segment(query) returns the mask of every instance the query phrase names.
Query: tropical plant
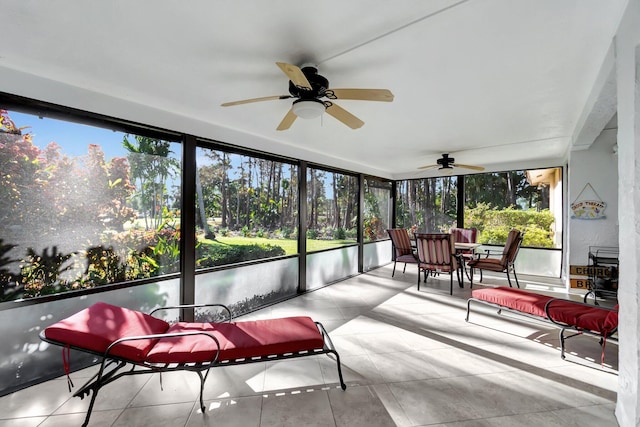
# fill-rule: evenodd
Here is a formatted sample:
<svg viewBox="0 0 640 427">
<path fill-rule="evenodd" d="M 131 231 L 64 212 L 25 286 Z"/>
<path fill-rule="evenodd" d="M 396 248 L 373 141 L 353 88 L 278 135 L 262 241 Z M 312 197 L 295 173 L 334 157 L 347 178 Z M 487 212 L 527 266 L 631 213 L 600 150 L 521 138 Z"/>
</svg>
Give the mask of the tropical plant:
<svg viewBox="0 0 640 427">
<path fill-rule="evenodd" d="M 87 266 L 84 273 L 86 281 L 95 285 L 101 285 L 120 282 L 126 280 L 126 264 L 123 264 L 119 256 L 117 255 L 112 246 L 107 247 L 101 246 L 87 248 L 85 255 L 87 262 Z"/>
<path fill-rule="evenodd" d="M 50 254 L 48 247 L 43 249 L 39 255 L 33 248 L 28 248 L 26 252 L 27 259 L 22 260 L 20 275 L 20 280 L 24 287 L 24 291 L 25 297 L 33 297 L 57 293 L 65 283 L 59 281 L 61 275 L 65 272 L 73 268 L 72 263 L 67 263 L 75 253 L 64 254 L 58 251 L 57 246 L 53 246 Z"/>
<path fill-rule="evenodd" d="M 5 244 L 3 239 L 0 237 L 0 287 L 1 291 L 0 296 L 0 301 L 3 301 L 15 299 L 22 291 L 23 287 L 18 284 L 18 279 L 11 271 L 9 267 L 10 266 L 18 261 L 17 259 L 13 259 L 7 254 L 18 245 L 12 244 Z"/>
<path fill-rule="evenodd" d="M 136 197 L 138 208 L 143 214 L 147 228 L 158 228 L 162 221 L 162 212 L 164 211 L 167 179 L 175 175 L 179 169 L 180 164 L 177 159 L 170 157 L 171 151 L 171 143 L 163 140 L 137 135 L 133 135 L 133 141 L 129 139 L 132 135 L 125 135 L 122 145 L 129 152 L 128 159 L 131 166 L 131 174 L 134 180 L 138 182 Z"/>
</svg>

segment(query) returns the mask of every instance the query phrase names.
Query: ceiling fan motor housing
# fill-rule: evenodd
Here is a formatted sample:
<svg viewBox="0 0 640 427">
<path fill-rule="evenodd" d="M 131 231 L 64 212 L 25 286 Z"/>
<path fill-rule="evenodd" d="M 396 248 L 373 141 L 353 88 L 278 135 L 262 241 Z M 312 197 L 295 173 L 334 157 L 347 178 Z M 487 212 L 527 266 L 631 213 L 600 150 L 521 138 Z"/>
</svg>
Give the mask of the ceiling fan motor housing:
<svg viewBox="0 0 640 427">
<path fill-rule="evenodd" d="M 452 164 L 455 162 L 455 159 L 451 157 L 450 158 L 448 154 L 443 154 L 441 158 L 437 160 L 437 164 L 442 166 L 441 167 L 440 169 L 450 169 Z"/>
<path fill-rule="evenodd" d="M 301 70 L 311 85 L 311 89 L 300 88 L 291 81 L 289 81 L 289 91 L 292 96 L 305 100 L 310 100 L 322 97 L 329 86 L 328 80 L 324 77 L 318 74 L 317 69 L 314 67 L 308 66 L 301 69 Z"/>
</svg>

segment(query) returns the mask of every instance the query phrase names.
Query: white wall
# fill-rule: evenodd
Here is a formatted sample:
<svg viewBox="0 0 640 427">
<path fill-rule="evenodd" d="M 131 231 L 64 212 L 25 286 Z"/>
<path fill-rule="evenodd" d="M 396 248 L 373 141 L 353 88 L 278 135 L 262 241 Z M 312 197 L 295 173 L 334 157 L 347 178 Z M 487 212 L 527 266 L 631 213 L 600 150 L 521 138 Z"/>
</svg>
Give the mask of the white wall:
<svg viewBox="0 0 640 427">
<path fill-rule="evenodd" d="M 569 158 L 568 179 L 569 187 L 567 205 L 569 209 L 568 214 L 569 245 L 568 252 L 568 265 L 587 265 L 589 246 L 618 246 L 618 178 L 617 155 L 613 154 L 613 148 L 617 141 L 617 126 L 615 121 L 604 129 L 588 150 L 572 151 Z M 572 218 L 570 206 L 577 198 L 581 200 L 598 198 L 606 203 L 605 218 L 590 220 Z M 589 182 L 594 189 L 587 188 L 579 195 Z"/>
<path fill-rule="evenodd" d="M 619 379 L 617 395 L 616 416 L 619 423 L 623 427 L 640 425 L 640 290 L 638 286 L 640 279 L 640 230 L 638 222 L 640 214 L 640 103 L 640 0 L 633 0 L 629 2 L 616 37 L 616 67 L 618 114 L 619 215 L 620 233 L 620 279 L 618 293 L 620 303 L 619 322 Z"/>
</svg>

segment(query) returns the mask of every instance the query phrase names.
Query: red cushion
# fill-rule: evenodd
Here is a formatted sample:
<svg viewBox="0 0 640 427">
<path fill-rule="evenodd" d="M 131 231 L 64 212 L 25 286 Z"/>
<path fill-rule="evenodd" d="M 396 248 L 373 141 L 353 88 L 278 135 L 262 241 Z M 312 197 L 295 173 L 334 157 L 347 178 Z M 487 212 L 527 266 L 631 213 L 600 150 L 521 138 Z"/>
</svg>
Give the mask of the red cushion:
<svg viewBox="0 0 640 427">
<path fill-rule="evenodd" d="M 614 308 L 615 311 L 609 311 L 604 321 L 604 323 L 603 327 L 610 331 L 611 330 L 617 329 L 618 325 L 618 316 L 619 304 L 616 304 Z"/>
<path fill-rule="evenodd" d="M 549 314 L 552 319 L 565 324 L 573 326 L 579 329 L 584 329 L 604 335 L 608 334 L 617 328 L 617 313 L 600 307 L 563 300 L 555 300 L 549 306 Z"/>
<path fill-rule="evenodd" d="M 498 287 L 496 288 L 477 289 L 472 291 L 472 297 L 481 300 L 492 303 L 528 314 L 546 318 L 545 307 L 546 303 L 554 297 L 539 294 L 515 288 L 505 287 Z"/>
<path fill-rule="evenodd" d="M 324 341 L 314 322 L 308 317 L 288 317 L 288 318 L 226 323 L 190 323 L 180 322 L 171 326 L 167 333 L 194 331 L 207 331 L 216 337 L 222 347 L 218 361 L 272 355 L 324 348 Z M 151 363 L 183 363 L 212 361 L 217 348 L 212 339 L 202 334 L 191 337 L 162 338 L 149 353 L 147 359 Z"/>
<path fill-rule="evenodd" d="M 417 260 L 413 254 L 404 254 L 406 255 L 401 255 L 396 257 L 396 262 L 415 263 L 417 262 Z"/>
<path fill-rule="evenodd" d="M 111 343 L 120 338 L 125 337 L 164 333 L 169 327 L 169 323 L 140 312 L 100 302 L 46 328 L 44 332 L 46 338 L 63 343 L 93 351 L 103 353 Z M 116 345 L 109 354 L 134 361 L 143 361 L 148 352 L 157 340 L 147 340 L 127 341 Z"/>
</svg>

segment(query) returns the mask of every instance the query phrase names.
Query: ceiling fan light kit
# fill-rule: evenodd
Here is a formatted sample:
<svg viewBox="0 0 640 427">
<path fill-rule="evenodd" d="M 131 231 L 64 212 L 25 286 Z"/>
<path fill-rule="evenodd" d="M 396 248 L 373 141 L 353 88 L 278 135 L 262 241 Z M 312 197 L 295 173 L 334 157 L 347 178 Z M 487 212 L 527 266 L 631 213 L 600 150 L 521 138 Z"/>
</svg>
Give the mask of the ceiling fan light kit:
<svg viewBox="0 0 640 427">
<path fill-rule="evenodd" d="M 443 166 L 439 168 L 439 171 L 444 175 L 453 175 L 454 171 L 453 167 L 449 166 Z"/>
<path fill-rule="evenodd" d="M 327 79 L 319 74 L 316 68 L 312 66 L 305 66 L 301 68 L 295 65 L 279 62 L 275 64 L 282 70 L 289 79 L 289 95 L 280 95 L 255 98 L 223 103 L 223 107 L 232 106 L 256 102 L 297 98 L 277 128 L 279 131 L 289 129 L 297 117 L 311 119 L 319 117 L 325 112 L 352 129 L 357 129 L 364 125 L 364 122 L 346 110 L 331 101 L 323 101 L 322 97 L 333 101 L 342 99 L 391 102 L 395 96 L 387 89 L 329 89 L 329 83 Z"/>
<path fill-rule="evenodd" d="M 300 99 L 295 101 L 292 106 L 292 109 L 295 115 L 301 118 L 308 119 L 313 119 L 321 116 L 325 111 L 326 107 L 322 101 L 313 99 L 313 100 Z"/>
</svg>

